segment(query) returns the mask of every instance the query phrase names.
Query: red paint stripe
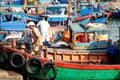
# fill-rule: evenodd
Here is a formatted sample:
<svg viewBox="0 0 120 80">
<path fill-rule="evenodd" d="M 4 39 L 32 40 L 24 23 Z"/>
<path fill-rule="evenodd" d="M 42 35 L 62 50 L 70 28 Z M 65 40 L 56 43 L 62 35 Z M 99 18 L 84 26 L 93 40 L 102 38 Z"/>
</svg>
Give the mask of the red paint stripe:
<svg viewBox="0 0 120 80">
<path fill-rule="evenodd" d="M 120 70 L 120 65 L 94 65 L 90 64 L 92 65 L 86 65 L 88 64 L 84 65 L 75 63 L 71 63 L 59 62 L 55 62 L 54 60 L 55 65 L 60 67 L 67 68 L 77 69 L 86 70 Z"/>
<path fill-rule="evenodd" d="M 59 61 L 55 61 L 53 60 L 56 66 L 66 68 L 76 69 L 83 70 L 120 70 L 120 65 L 92 65 L 94 64 L 86 65 L 88 64 L 84 65 L 75 63 L 70 63 Z M 9 48 L 6 48 L 1 45 L 0 44 L 0 49 L 4 50 L 10 53 L 16 52 L 17 50 Z M 40 58 L 42 57 L 38 58 L 43 62 L 48 62 L 49 60 L 50 59 Z M 32 56 L 29 56 L 29 58 L 32 58 Z M 22 54 L 25 55 L 25 53 Z"/>
<path fill-rule="evenodd" d="M 88 18 L 89 19 L 93 18 L 92 17 L 92 15 L 87 15 L 89 16 L 78 17 L 74 19 L 75 23 L 77 21 L 83 20 Z"/>
</svg>

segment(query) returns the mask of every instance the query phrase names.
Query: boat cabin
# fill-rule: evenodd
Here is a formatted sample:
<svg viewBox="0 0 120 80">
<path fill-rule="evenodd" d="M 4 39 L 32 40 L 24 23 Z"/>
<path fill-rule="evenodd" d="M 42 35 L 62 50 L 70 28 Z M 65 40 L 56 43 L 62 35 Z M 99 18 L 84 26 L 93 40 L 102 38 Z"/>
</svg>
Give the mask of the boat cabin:
<svg viewBox="0 0 120 80">
<path fill-rule="evenodd" d="M 26 26 L 25 16 L 24 13 L 20 12 L 10 12 L 8 13 L 4 13 L 0 14 L 0 28 L 2 33 L 3 33 L 5 34 L 0 34 L 0 40 L 3 40 L 6 36 L 4 35 L 9 34 L 12 32 L 19 32 L 23 30 Z"/>
<path fill-rule="evenodd" d="M 19 13 L 21 12 L 17 13 L 19 12 L 12 12 L 8 13 L 2 13 L 0 16 L 0 22 L 1 28 L 0 26 L 1 30 L 23 30 L 26 26 L 24 18 L 24 16 L 25 18 L 24 13 Z"/>
<path fill-rule="evenodd" d="M 107 25 L 100 23 L 91 23 L 86 25 L 78 23 L 72 23 L 74 24 L 70 25 L 70 31 L 71 35 L 70 38 L 71 36 L 70 44 L 71 48 L 76 49 L 102 49 L 100 48 L 105 49 L 109 46 L 110 42 L 110 29 Z"/>
<path fill-rule="evenodd" d="M 53 26 L 61 25 L 62 23 L 62 25 L 66 24 L 69 17 L 68 15 L 69 13 L 70 12 L 70 18 L 74 18 L 72 19 L 76 18 L 76 14 L 75 7 L 71 7 L 71 11 L 69 11 L 68 10 L 69 5 L 67 4 L 61 4 L 57 5 L 48 5 L 45 10 L 46 14 L 44 15 L 40 15 L 40 19 L 42 17 L 48 17 L 48 20 L 52 27 Z"/>
</svg>

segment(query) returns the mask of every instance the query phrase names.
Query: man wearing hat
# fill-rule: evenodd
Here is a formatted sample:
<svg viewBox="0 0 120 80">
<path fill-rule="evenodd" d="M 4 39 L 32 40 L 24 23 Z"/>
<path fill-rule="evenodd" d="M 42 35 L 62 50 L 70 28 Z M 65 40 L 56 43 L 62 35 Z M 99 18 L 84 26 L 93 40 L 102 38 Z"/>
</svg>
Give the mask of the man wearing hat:
<svg viewBox="0 0 120 80">
<path fill-rule="evenodd" d="M 31 54 L 34 55 L 41 55 L 39 53 L 41 52 L 38 52 L 41 46 L 42 46 L 41 35 L 39 30 L 36 26 L 35 28 L 35 23 L 33 22 L 29 22 L 29 27 L 32 31 L 33 42 L 34 50 Z"/>
</svg>

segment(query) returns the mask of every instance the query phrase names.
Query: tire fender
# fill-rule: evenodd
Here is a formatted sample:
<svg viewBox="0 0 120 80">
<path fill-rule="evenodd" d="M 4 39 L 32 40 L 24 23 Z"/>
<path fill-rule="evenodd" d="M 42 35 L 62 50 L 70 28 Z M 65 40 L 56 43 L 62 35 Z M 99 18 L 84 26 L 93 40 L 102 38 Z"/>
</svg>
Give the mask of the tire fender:
<svg viewBox="0 0 120 80">
<path fill-rule="evenodd" d="M 36 75 L 36 74 L 40 73 L 40 72 L 42 68 L 42 64 L 40 60 L 41 59 L 36 58 L 38 57 L 32 57 L 34 58 L 30 58 L 26 64 L 26 69 L 28 73 L 32 75 Z M 36 69 L 34 68 L 32 67 L 36 67 Z"/>
<path fill-rule="evenodd" d="M 24 66 L 25 62 L 25 58 L 22 54 L 18 52 L 14 52 L 14 53 L 10 55 L 10 64 L 15 68 L 20 68 Z"/>
<path fill-rule="evenodd" d="M 47 80 L 54 80 L 56 78 L 57 74 L 56 67 L 52 61 L 48 62 L 43 64 L 43 68 L 44 74 Z M 53 76 L 50 77 L 47 71 L 48 70 L 49 72 L 50 68 L 52 70 Z"/>
</svg>

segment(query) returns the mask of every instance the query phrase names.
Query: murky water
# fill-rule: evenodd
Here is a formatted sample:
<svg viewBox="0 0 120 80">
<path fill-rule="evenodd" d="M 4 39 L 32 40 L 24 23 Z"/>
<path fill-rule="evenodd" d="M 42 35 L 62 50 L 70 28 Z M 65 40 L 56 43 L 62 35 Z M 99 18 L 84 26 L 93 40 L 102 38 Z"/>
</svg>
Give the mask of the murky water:
<svg viewBox="0 0 120 80">
<path fill-rule="evenodd" d="M 110 25 L 111 30 L 112 42 L 117 42 L 115 41 L 119 40 L 119 31 L 120 23 L 120 19 L 117 19 L 113 18 L 115 19 L 110 19 L 108 22 L 109 27 Z"/>
</svg>

